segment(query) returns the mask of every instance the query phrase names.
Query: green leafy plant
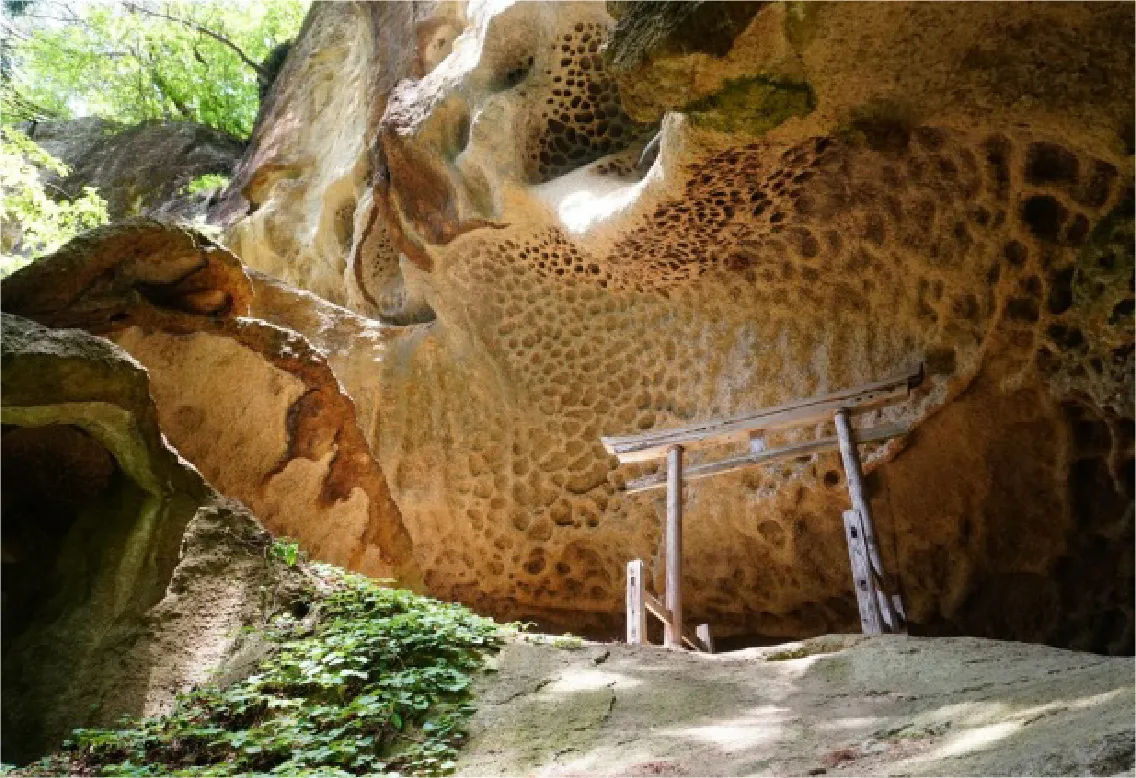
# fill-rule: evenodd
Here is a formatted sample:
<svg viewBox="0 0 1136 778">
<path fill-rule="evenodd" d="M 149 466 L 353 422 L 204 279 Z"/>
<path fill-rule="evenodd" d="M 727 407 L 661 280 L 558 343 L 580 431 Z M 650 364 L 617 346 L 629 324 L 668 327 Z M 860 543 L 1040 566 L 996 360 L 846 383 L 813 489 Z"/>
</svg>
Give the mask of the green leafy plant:
<svg viewBox="0 0 1136 778">
<path fill-rule="evenodd" d="M 456 750 L 465 737 L 465 724 L 474 709 L 470 701 L 470 675 L 503 641 L 497 625 L 459 606 L 376 585 L 371 579 L 314 563 L 306 569 L 319 580 L 323 593 L 314 603 L 315 627 L 289 616 L 277 617 L 269 632 L 277 647 L 250 677 L 224 688 L 206 685 L 180 697 L 171 714 L 119 729 L 76 731 L 62 753 L 27 768 L 33 774 L 174 775 L 233 775 L 250 773 L 344 775 L 380 774 L 445 775 L 454 771 Z"/>
<path fill-rule="evenodd" d="M 273 543 L 268 550 L 269 558 L 281 562 L 290 567 L 294 567 L 300 562 L 302 555 L 298 542 L 291 538 L 287 537 L 281 537 L 275 539 Z"/>
<path fill-rule="evenodd" d="M 69 172 L 68 167 L 45 151 L 23 133 L 4 126 L 0 131 L 0 232 L 0 276 L 4 276 L 45 254 L 50 253 L 80 232 L 108 222 L 107 204 L 93 187 L 85 187 L 82 195 L 72 199 L 49 196 L 43 177 L 46 172 L 64 176 Z"/>
<path fill-rule="evenodd" d="M 185 194 L 194 194 L 222 188 L 228 186 L 230 179 L 226 176 L 219 174 L 205 174 L 194 179 L 182 188 L 181 192 Z"/>
</svg>

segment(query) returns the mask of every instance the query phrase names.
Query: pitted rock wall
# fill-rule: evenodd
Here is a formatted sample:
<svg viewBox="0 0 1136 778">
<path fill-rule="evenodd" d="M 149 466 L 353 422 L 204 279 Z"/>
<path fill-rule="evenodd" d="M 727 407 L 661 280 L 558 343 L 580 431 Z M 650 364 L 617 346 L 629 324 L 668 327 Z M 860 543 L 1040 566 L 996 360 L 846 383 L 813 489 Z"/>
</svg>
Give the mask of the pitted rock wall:
<svg viewBox="0 0 1136 778">
<path fill-rule="evenodd" d="M 674 39 L 690 31 L 675 25 L 636 49 L 599 5 L 583 3 L 471 4 L 394 10 L 419 50 L 352 47 L 354 61 L 398 78 L 367 98 L 373 110 L 365 127 L 332 142 L 266 119 L 272 141 L 249 150 L 249 181 L 320 149 L 370 149 L 337 272 L 309 282 L 305 250 L 262 259 L 263 234 L 316 235 L 341 197 L 317 161 L 229 230 L 243 260 L 389 325 L 372 373 L 356 368 L 340 376 L 348 395 L 365 394 L 377 410 L 368 434 L 431 591 L 500 615 L 613 633 L 621 621 L 625 562 L 642 556 L 661 591 L 661 497 L 622 494 L 621 484 L 651 466 L 615 467 L 599 436 L 665 428 L 876 380 L 921 360 L 931 377 L 912 404 L 868 417 L 915 421 L 912 435 L 866 453 L 885 557 L 917 632 L 978 634 L 1118 652 L 1132 651 L 1133 389 L 1132 8 L 1123 6 L 769 4 L 732 23 L 733 44 L 712 49 Z M 838 458 L 831 454 L 706 480 L 688 488 L 685 546 L 688 615 L 724 634 L 795 636 L 855 628 L 856 613 L 839 517 L 848 500 Z M 291 59 L 279 103 L 301 127 L 323 126 L 341 109 L 304 102 L 306 80 L 325 72 L 315 44 Z M 316 10 L 361 35 L 357 7 Z M 348 93 L 364 72 L 350 64 L 334 75 Z M 627 54 L 609 68 L 601 40 Z"/>
</svg>

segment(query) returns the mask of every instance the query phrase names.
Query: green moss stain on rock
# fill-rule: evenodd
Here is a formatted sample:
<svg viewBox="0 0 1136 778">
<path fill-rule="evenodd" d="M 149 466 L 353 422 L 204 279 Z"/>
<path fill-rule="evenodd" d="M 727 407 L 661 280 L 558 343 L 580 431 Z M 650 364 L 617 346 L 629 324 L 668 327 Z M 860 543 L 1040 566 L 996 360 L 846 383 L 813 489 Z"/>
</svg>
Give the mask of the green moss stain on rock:
<svg viewBox="0 0 1136 778">
<path fill-rule="evenodd" d="M 728 80 L 723 88 L 686 106 L 686 111 L 695 125 L 723 132 L 762 135 L 793 117 L 809 115 L 816 107 L 816 95 L 810 84 L 776 76 L 758 75 Z"/>
<path fill-rule="evenodd" d="M 790 2 L 785 5 L 784 32 L 786 38 L 795 51 L 800 52 L 814 39 L 817 25 L 816 21 L 821 7 L 821 3 L 811 2 Z"/>
</svg>

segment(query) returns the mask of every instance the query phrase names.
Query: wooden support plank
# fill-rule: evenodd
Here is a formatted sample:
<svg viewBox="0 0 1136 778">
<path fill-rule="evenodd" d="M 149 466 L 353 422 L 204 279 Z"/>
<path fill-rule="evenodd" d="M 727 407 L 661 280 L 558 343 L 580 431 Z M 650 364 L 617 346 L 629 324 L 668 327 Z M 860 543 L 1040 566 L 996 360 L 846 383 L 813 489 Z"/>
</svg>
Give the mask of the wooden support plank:
<svg viewBox="0 0 1136 778">
<path fill-rule="evenodd" d="M 845 471 L 847 485 L 853 508 L 858 515 L 872 575 L 870 582 L 874 590 L 884 580 L 882 564 L 874 530 L 874 525 L 863 481 L 863 476 L 855 437 L 849 422 L 847 411 L 841 408 L 834 415 L 841 454 Z M 897 623 L 889 598 L 885 597 L 877 602 L 882 620 L 890 626 Z"/>
<path fill-rule="evenodd" d="M 665 627 L 672 622 L 671 612 L 656 598 L 648 592 L 644 592 L 644 603 L 646 611 L 657 617 Z M 709 650 L 704 648 L 705 642 L 702 638 L 701 631 L 693 632 L 685 627 L 681 634 L 681 641 L 694 650 L 706 650 L 713 654 L 713 644 L 711 638 Z M 709 638 L 708 625 L 700 625 L 698 629 L 706 628 Z"/>
<path fill-rule="evenodd" d="M 883 583 L 877 579 L 875 585 L 877 596 L 879 600 L 881 613 L 884 620 L 885 633 L 893 634 L 907 634 L 906 612 L 899 594 L 888 596 L 884 590 Z M 890 610 L 884 608 L 885 599 L 890 606 Z"/>
<path fill-rule="evenodd" d="M 665 604 L 671 618 L 664 626 L 664 645 L 668 647 L 681 648 L 682 629 L 683 625 L 681 592 L 682 574 L 682 527 L 683 447 L 674 445 L 667 452 L 667 488 L 665 542 L 666 579 Z"/>
<path fill-rule="evenodd" d="M 810 455 L 839 448 L 839 438 L 832 436 L 805 442 L 690 467 L 684 471 L 684 481 L 696 480 L 758 464 L 768 464 L 785 459 Z M 902 423 L 855 431 L 855 439 L 857 443 L 875 442 L 901 436 L 910 431 L 910 423 Z M 665 486 L 665 474 L 658 473 L 631 480 L 625 484 L 624 491 L 632 493 L 659 488 Z"/>
<path fill-rule="evenodd" d="M 873 582 L 884 631 L 887 634 L 898 634 L 902 629 L 901 625 L 892 605 L 891 600 L 884 590 L 881 581 L 877 580 Z"/>
<path fill-rule="evenodd" d="M 860 614 L 862 632 L 866 635 L 877 635 L 883 632 L 879 608 L 861 528 L 859 517 L 854 509 L 843 512 L 843 520 L 853 578 L 853 582 Z"/>
<path fill-rule="evenodd" d="M 704 623 L 697 626 L 696 631 L 696 635 L 703 650 L 708 653 L 715 653 L 714 644 L 709 625 Z"/>
<path fill-rule="evenodd" d="M 892 596 L 891 600 L 893 609 L 899 621 L 900 625 L 899 633 L 904 634 L 908 634 L 908 628 L 906 616 L 906 610 L 901 595 L 897 593 Z"/>
<path fill-rule="evenodd" d="M 670 622 L 671 616 L 667 608 L 653 595 L 650 592 L 644 591 L 644 605 L 647 611 L 659 619 L 664 625 Z"/>
<path fill-rule="evenodd" d="M 665 627 L 672 622 L 671 611 L 649 592 L 645 591 L 643 600 L 646 611 L 659 619 Z M 680 640 L 694 650 L 702 650 L 703 643 L 699 633 L 683 628 Z M 708 625 L 700 625 L 699 629 L 704 626 L 708 629 Z"/>
<path fill-rule="evenodd" d="M 649 432 L 628 436 L 610 436 L 600 438 L 608 452 L 617 456 L 622 463 L 645 461 L 660 458 L 675 444 L 690 448 L 747 440 L 755 431 L 781 429 L 827 420 L 836 409 L 845 408 L 860 412 L 897 402 L 907 397 L 909 390 L 922 380 L 922 365 L 917 370 L 877 382 L 724 419 L 708 421 L 682 428 Z"/>
<path fill-rule="evenodd" d="M 646 640 L 646 614 L 644 610 L 644 602 L 643 563 L 639 558 L 628 562 L 627 571 L 626 615 L 627 619 L 627 644 L 632 645 L 642 645 Z"/>
</svg>

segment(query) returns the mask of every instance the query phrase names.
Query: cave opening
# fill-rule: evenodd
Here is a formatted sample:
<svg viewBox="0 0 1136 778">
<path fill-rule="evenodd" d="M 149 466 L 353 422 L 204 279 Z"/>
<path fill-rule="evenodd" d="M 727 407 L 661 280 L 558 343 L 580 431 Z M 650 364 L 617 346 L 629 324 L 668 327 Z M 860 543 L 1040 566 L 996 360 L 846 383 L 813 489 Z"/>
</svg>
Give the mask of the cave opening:
<svg viewBox="0 0 1136 778">
<path fill-rule="evenodd" d="M 4 425 L 0 430 L 0 456 L 2 460 L 2 551 L 0 648 L 5 680 L 1 750 L 3 762 L 22 765 L 50 751 L 70 728 L 86 723 L 77 719 L 74 683 L 82 668 L 83 658 L 114 621 L 116 595 L 104 574 L 117 563 L 122 544 L 138 517 L 145 494 L 122 470 L 113 454 L 88 433 L 67 423 L 30 427 Z"/>
</svg>

